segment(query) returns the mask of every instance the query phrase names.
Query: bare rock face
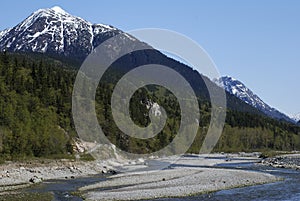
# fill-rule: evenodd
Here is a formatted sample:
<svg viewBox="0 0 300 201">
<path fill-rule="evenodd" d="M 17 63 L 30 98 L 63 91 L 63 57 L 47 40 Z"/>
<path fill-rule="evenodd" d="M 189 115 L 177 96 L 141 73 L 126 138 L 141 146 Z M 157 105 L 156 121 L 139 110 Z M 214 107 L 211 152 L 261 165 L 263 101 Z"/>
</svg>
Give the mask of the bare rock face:
<svg viewBox="0 0 300 201">
<path fill-rule="evenodd" d="M 43 179 L 36 176 L 32 176 L 34 177 L 30 178 L 29 182 L 34 183 L 40 183 L 44 180 Z"/>
</svg>

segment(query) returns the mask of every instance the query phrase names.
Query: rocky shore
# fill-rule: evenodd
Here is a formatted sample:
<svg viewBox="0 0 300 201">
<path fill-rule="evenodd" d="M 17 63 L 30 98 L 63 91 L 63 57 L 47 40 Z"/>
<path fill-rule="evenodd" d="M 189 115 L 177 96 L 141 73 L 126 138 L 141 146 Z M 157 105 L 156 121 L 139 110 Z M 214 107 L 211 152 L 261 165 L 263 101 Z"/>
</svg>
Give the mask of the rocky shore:
<svg viewBox="0 0 300 201">
<path fill-rule="evenodd" d="M 263 159 L 261 162 L 261 164 L 274 167 L 277 168 L 289 168 L 293 169 L 300 170 L 300 154 L 286 154 L 288 155 L 283 155 L 269 158 Z"/>
<path fill-rule="evenodd" d="M 14 190 L 30 186 L 30 185 L 35 183 L 39 183 L 45 180 L 54 179 L 73 179 L 77 177 L 89 176 L 90 175 L 102 173 L 107 173 L 113 171 L 113 167 L 107 162 L 85 161 L 76 161 L 63 159 L 61 160 L 45 160 L 22 162 L 7 162 L 0 166 L 0 194 L 6 191 L 10 190 Z"/>
</svg>

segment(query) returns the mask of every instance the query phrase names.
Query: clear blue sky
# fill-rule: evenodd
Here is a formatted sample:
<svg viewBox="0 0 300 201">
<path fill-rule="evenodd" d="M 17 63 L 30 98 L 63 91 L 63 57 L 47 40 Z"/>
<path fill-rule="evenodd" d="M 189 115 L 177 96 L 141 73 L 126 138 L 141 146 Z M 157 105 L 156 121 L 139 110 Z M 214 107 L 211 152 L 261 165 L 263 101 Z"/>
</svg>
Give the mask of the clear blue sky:
<svg viewBox="0 0 300 201">
<path fill-rule="evenodd" d="M 215 62 L 221 74 L 233 76 L 243 82 L 269 104 L 286 113 L 290 114 L 300 112 L 300 95 L 299 91 L 300 73 L 300 1 L 294 0 L 250 0 L 246 1 L 238 0 L 209 0 L 205 1 L 197 0 L 145 0 L 130 0 L 124 1 L 108 0 L 104 1 L 94 0 L 66 0 L 62 1 L 44 0 L 11 0 L 1 2 L 0 23 L 0 30 L 14 26 L 37 9 L 51 7 L 58 5 L 70 13 L 83 18 L 94 23 L 101 23 L 110 24 L 125 31 L 141 28 L 161 28 L 174 30 L 187 36 L 198 42 L 209 54 Z"/>
</svg>

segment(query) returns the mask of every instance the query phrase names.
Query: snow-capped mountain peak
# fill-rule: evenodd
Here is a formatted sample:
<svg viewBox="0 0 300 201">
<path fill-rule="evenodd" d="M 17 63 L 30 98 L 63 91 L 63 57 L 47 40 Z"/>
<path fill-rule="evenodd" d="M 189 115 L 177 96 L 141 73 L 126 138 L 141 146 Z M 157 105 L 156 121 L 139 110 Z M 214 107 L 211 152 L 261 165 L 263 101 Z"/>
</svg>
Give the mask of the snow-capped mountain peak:
<svg viewBox="0 0 300 201">
<path fill-rule="evenodd" d="M 290 118 L 286 115 L 280 112 L 276 109 L 272 107 L 267 104 L 258 96 L 254 93 L 248 88 L 240 81 L 236 79 L 229 76 L 224 76 L 220 78 L 213 81 L 217 84 L 217 85 L 223 88 L 228 92 L 233 95 L 237 97 L 246 103 L 256 108 L 265 114 L 273 118 L 286 120 L 287 121 L 295 123 L 294 122 L 294 120 Z"/>
<path fill-rule="evenodd" d="M 300 113 L 296 113 L 298 114 L 290 115 L 290 118 L 297 122 L 299 122 L 300 120 Z"/>
<path fill-rule="evenodd" d="M 219 86 L 222 86 L 223 84 L 224 89 L 230 93 L 238 97 L 248 104 L 253 105 L 251 106 L 257 107 L 261 106 L 265 108 L 268 106 L 255 94 L 241 82 L 238 80 L 232 77 L 228 76 L 224 76 L 216 82 Z"/>
<path fill-rule="evenodd" d="M 39 20 L 44 17 L 49 18 L 53 18 L 57 20 L 64 21 L 69 21 L 71 22 L 77 20 L 75 19 L 79 20 L 82 19 L 71 15 L 65 11 L 61 8 L 57 6 L 56 6 L 52 8 L 40 9 L 36 11 L 22 22 L 18 25 L 17 24 L 18 30 L 27 29 L 38 20 Z"/>
<path fill-rule="evenodd" d="M 55 6 L 50 9 L 56 12 L 56 13 L 67 14 L 69 14 L 67 12 L 60 7 L 59 6 Z"/>
<path fill-rule="evenodd" d="M 6 50 L 10 51 L 33 52 L 56 54 L 67 56 L 71 55 L 76 58 L 83 59 L 97 46 L 105 40 L 119 33 L 124 33 L 111 25 L 99 24 L 93 24 L 79 17 L 74 16 L 57 6 L 52 8 L 40 9 L 34 12 L 23 21 L 14 27 L 0 32 L 0 51 Z"/>
</svg>

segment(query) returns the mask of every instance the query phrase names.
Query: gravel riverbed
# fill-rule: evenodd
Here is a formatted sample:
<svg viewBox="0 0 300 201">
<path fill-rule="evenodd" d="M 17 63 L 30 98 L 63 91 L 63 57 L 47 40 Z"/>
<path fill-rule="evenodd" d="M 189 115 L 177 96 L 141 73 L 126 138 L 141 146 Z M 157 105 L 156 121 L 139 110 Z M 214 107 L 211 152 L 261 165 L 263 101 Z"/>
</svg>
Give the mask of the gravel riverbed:
<svg viewBox="0 0 300 201">
<path fill-rule="evenodd" d="M 162 197 L 180 197 L 232 188 L 278 181 L 280 178 L 267 173 L 263 173 L 251 171 L 216 168 L 212 167 L 214 165 L 224 163 L 229 163 L 252 162 L 259 161 L 258 157 L 244 157 L 231 156 L 225 159 L 222 156 L 210 155 L 214 157 L 184 157 L 176 162 L 171 168 L 155 171 L 128 172 L 111 176 L 109 180 L 86 186 L 79 189 L 87 200 L 131 200 L 150 199 Z M 164 162 L 169 159 L 158 159 Z"/>
</svg>

